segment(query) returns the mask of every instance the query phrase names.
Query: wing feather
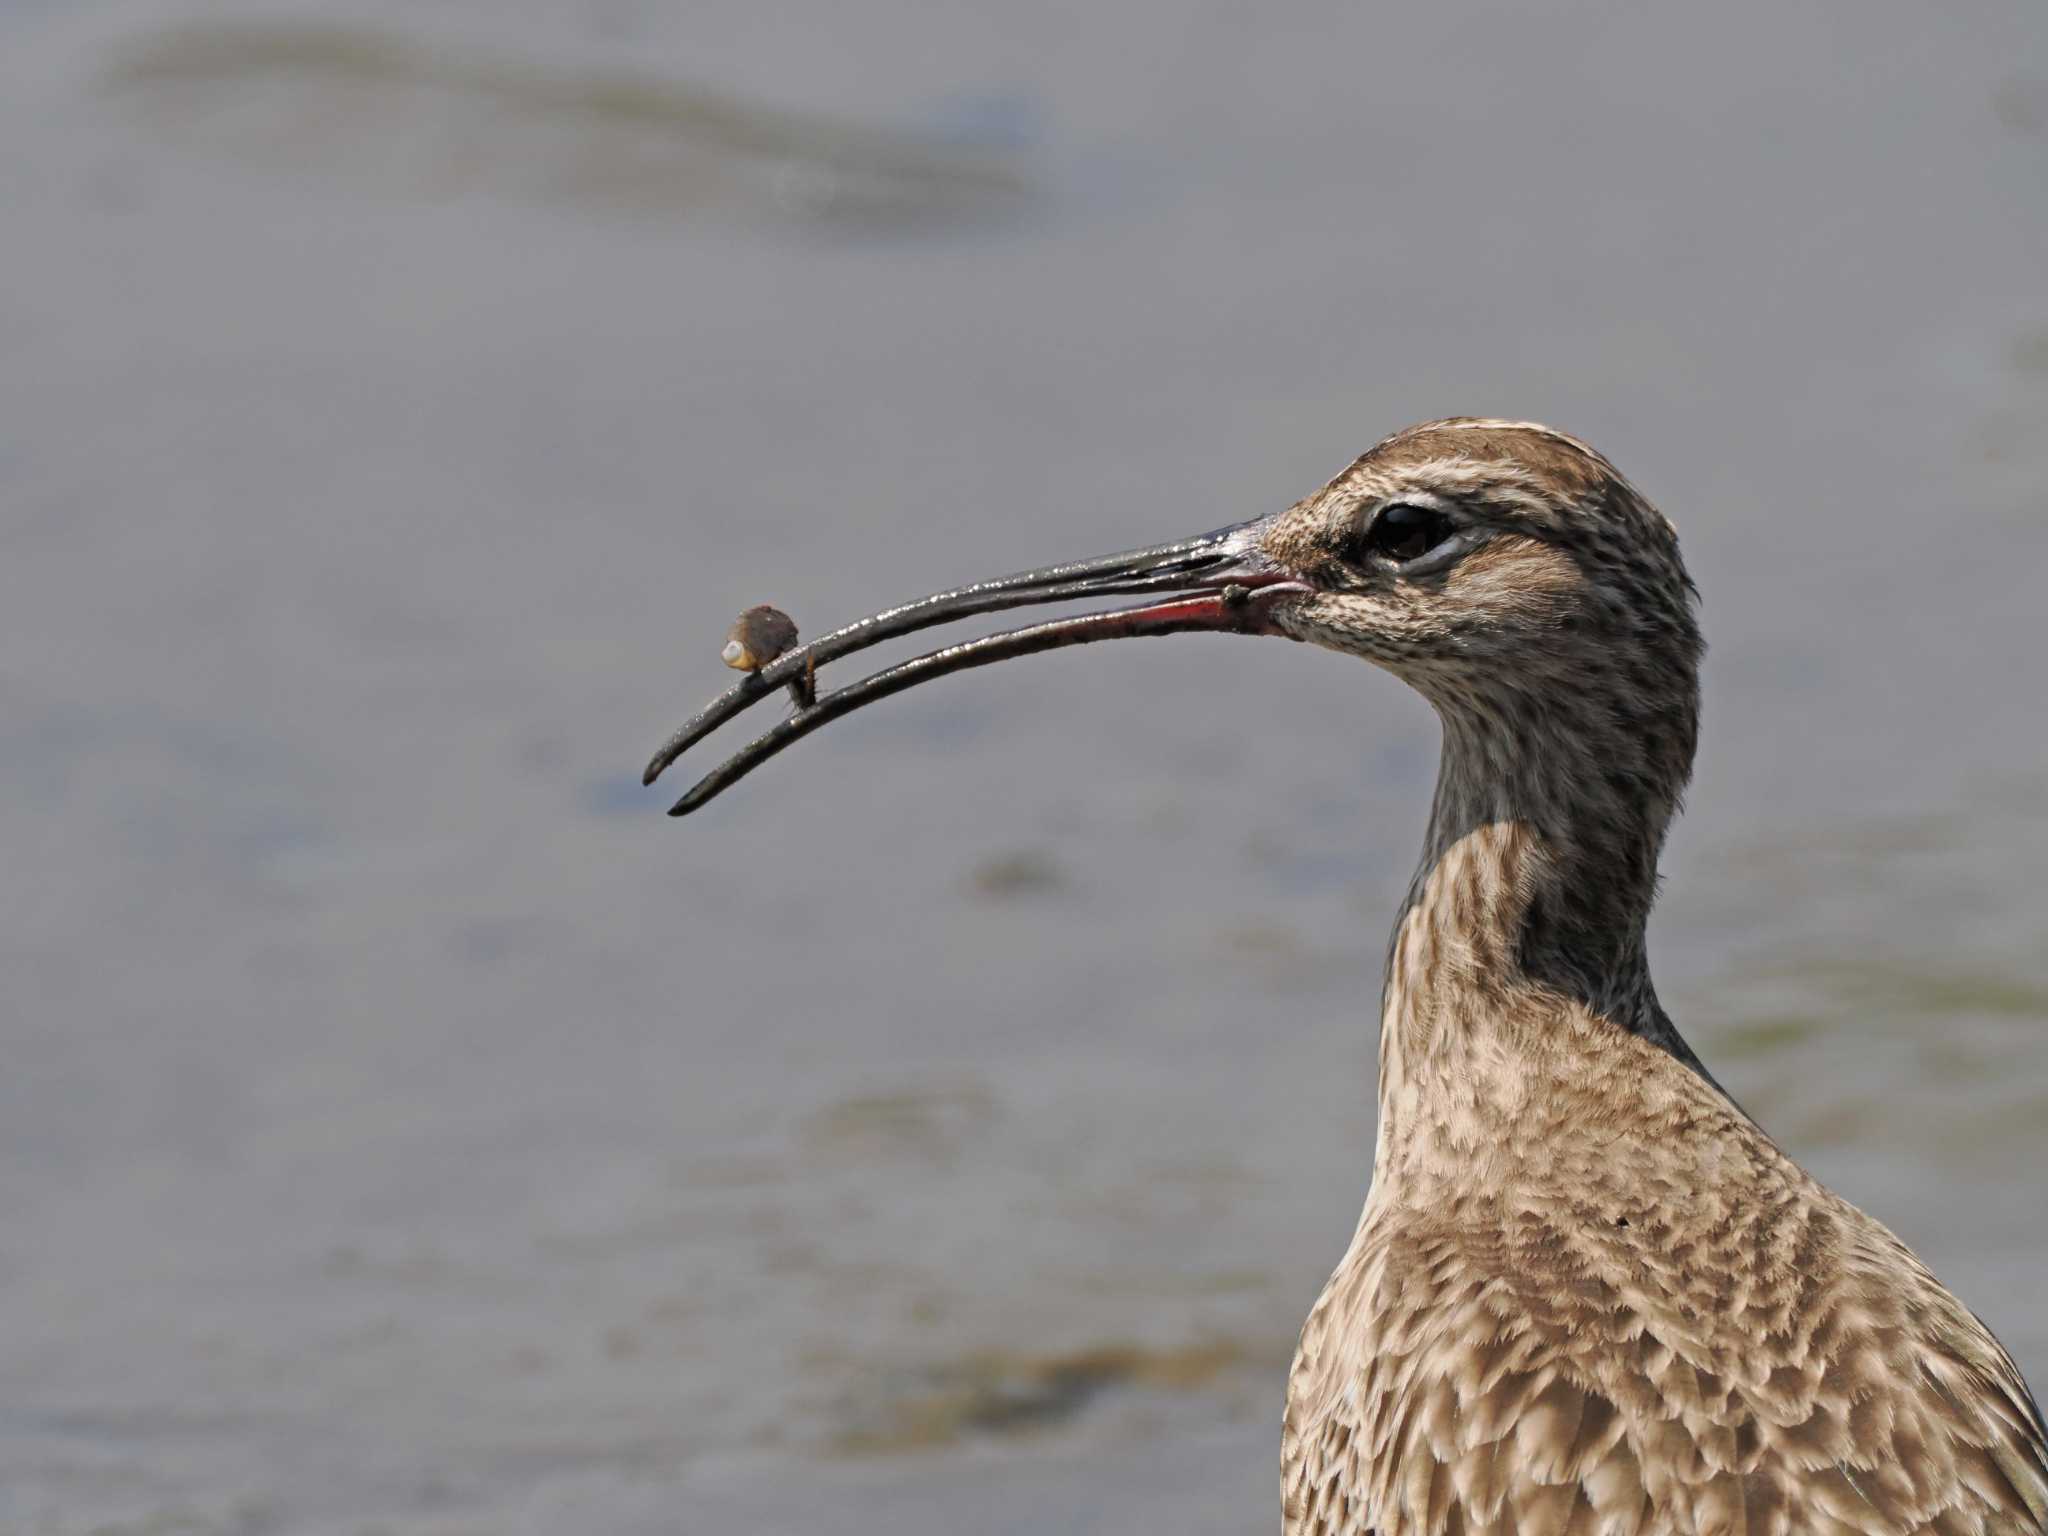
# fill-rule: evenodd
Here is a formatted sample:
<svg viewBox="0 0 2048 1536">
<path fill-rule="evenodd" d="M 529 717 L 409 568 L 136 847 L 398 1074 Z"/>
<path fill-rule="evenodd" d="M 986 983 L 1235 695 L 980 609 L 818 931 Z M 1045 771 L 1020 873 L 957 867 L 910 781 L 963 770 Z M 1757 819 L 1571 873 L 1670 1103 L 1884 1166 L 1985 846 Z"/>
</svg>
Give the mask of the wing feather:
<svg viewBox="0 0 2048 1536">
<path fill-rule="evenodd" d="M 1302 1333 L 1283 1440 L 1283 1495 L 1287 1536 L 1445 1536 L 1495 1531 L 1522 1536 L 1914 1536 L 2038 1536 L 2048 1529 L 2048 1437 L 2016 1366 L 1987 1331 L 1881 1228 L 1831 1197 L 1783 1219 L 1827 1224 L 1846 1238 L 1821 1259 L 1809 1245 L 1800 1294 L 1767 1309 L 1767 1332 L 1750 1332 L 1753 1307 L 1720 1316 L 1644 1285 L 1579 1288 L 1582 1308 L 1560 1319 L 1541 1270 L 1503 1268 L 1501 1246 L 1475 1238 L 1447 1265 L 1445 1231 L 1366 1244 L 1344 1286 L 1333 1284 Z M 1572 1247 L 1555 1232 L 1544 1239 L 1554 1254 Z M 1377 1337 L 1400 1341 L 1398 1351 L 1371 1348 Z"/>
</svg>

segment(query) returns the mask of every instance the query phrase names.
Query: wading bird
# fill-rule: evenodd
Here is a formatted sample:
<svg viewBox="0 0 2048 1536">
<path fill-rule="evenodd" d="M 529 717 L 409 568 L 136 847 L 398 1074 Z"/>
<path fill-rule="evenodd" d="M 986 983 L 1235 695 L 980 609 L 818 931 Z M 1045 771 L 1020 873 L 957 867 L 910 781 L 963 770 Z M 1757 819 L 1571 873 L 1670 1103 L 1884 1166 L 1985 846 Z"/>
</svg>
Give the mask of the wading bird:
<svg viewBox="0 0 2048 1536">
<path fill-rule="evenodd" d="M 1144 593 L 1144 604 L 958 644 L 817 697 L 689 790 L 674 813 L 692 811 L 769 756 L 838 715 L 934 676 L 1072 643 L 1200 630 L 1294 638 L 1369 659 L 1415 687 L 1442 719 L 1443 754 L 1422 858 L 1392 936 L 1381 1004 L 1378 1134 L 1370 1193 L 1352 1243 L 1304 1325 L 1289 1379 L 1282 1439 L 1282 1515 L 1287 1536 L 1441 1536 L 1482 1532 L 1608 1536 L 2039 1533 L 2048 1528 L 2048 1431 L 2011 1356 L 1893 1233 L 1803 1172 L 1719 1087 L 1658 1004 L 1644 953 L 1660 849 L 1695 757 L 1702 641 L 1673 526 L 1604 458 L 1578 439 L 1530 423 L 1455 418 L 1398 432 L 1287 511 L 1179 543 L 982 583 L 882 613 L 787 654 L 732 689 L 677 735 L 648 768 L 648 782 L 694 741 L 779 685 L 872 642 L 954 618 L 1027 604 Z"/>
</svg>

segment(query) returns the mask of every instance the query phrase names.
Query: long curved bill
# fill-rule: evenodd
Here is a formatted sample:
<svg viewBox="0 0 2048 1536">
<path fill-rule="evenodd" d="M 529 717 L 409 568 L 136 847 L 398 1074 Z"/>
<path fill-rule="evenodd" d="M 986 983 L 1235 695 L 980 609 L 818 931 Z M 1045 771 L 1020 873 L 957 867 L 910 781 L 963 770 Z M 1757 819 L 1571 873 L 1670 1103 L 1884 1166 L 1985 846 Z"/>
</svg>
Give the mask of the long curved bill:
<svg viewBox="0 0 2048 1536">
<path fill-rule="evenodd" d="M 1157 595 L 1151 603 L 1036 624 L 945 647 L 814 698 L 698 781 L 669 811 L 677 817 L 697 809 L 772 756 L 830 721 L 869 703 L 940 676 L 1037 652 L 1098 641 L 1195 631 L 1282 635 L 1271 619 L 1275 603 L 1307 593 L 1308 587 L 1265 557 L 1257 547 L 1258 520 L 1178 542 L 1024 573 L 944 592 L 877 613 L 788 652 L 726 691 L 677 731 L 647 765 L 642 781 L 650 785 L 685 751 L 736 715 L 787 683 L 809 679 L 827 663 L 890 638 L 951 621 L 1010 608 L 1133 594 Z"/>
</svg>

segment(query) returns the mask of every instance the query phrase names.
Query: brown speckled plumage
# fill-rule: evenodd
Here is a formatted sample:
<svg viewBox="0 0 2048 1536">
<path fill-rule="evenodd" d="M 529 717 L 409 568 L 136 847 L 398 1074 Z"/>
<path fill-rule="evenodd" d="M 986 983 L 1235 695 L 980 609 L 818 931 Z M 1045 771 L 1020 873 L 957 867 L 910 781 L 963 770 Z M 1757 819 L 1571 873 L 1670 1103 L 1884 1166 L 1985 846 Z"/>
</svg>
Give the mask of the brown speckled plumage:
<svg viewBox="0 0 2048 1536">
<path fill-rule="evenodd" d="M 1373 659 L 1419 688 L 1443 717 L 1444 756 L 1422 865 L 1394 934 L 1383 1001 L 1379 1133 L 1372 1188 L 1357 1234 L 1305 1325 L 1287 1390 L 1282 1489 L 1287 1536 L 1605 1533 L 1609 1536 L 2034 1533 L 2048 1528 L 2048 1457 L 2041 1420 L 2015 1365 L 1985 1327 L 1885 1228 L 1801 1171 L 1708 1077 L 1656 1002 L 1643 947 L 1662 837 L 1690 771 L 1697 726 L 1698 631 L 1672 528 L 1604 459 L 1574 439 L 1528 424 L 1452 420 L 1397 434 L 1272 525 L 1264 547 L 1289 567 L 1318 573 L 1317 590 L 1278 617 L 1297 636 Z M 1466 558 L 1416 580 L 1347 557 L 1348 543 L 1380 506 L 1424 498 L 1488 534 Z"/>
</svg>

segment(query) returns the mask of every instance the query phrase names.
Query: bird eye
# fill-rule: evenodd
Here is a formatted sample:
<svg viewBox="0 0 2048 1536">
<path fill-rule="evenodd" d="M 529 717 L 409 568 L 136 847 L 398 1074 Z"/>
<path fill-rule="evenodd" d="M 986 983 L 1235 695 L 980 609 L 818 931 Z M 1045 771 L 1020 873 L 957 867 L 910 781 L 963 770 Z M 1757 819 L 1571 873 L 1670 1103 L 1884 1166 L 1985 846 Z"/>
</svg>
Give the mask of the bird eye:
<svg viewBox="0 0 2048 1536">
<path fill-rule="evenodd" d="M 1427 554 L 1451 536 L 1455 527 L 1447 514 L 1434 508 L 1406 503 L 1396 503 L 1382 508 L 1365 533 L 1363 543 L 1368 552 L 1396 562 L 1407 562 Z"/>
</svg>

